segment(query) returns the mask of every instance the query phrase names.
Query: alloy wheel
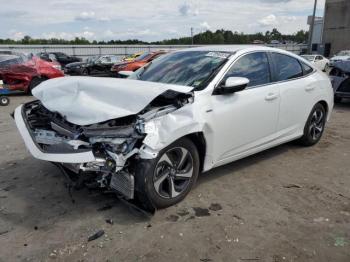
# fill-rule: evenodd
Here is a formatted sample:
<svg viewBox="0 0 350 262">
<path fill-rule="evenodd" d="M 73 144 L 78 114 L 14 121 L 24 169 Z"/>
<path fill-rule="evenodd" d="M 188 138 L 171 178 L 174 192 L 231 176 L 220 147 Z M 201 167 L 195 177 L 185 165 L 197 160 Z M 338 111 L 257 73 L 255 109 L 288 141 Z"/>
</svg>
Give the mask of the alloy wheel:
<svg viewBox="0 0 350 262">
<path fill-rule="evenodd" d="M 310 122 L 309 129 L 309 134 L 310 136 L 314 141 L 319 139 L 322 134 L 324 127 L 324 119 L 325 115 L 323 111 L 320 109 L 316 109 L 313 114 Z"/>
<path fill-rule="evenodd" d="M 190 184 L 191 179 L 193 175 L 193 158 L 190 152 L 186 149 L 182 147 L 178 147 L 170 149 L 161 156 L 157 163 L 153 178 L 153 182 L 156 193 L 160 196 L 164 198 L 174 198 L 178 196 L 186 190 Z"/>
</svg>

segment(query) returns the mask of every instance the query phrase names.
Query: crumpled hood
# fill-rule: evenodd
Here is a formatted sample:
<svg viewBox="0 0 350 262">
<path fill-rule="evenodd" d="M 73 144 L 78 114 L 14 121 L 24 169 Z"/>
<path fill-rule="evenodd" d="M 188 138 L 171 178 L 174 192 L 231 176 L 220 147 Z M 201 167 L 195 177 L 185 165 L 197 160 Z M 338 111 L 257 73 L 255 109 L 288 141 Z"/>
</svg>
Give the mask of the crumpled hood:
<svg viewBox="0 0 350 262">
<path fill-rule="evenodd" d="M 33 95 L 40 100 L 45 107 L 51 111 L 60 113 L 68 121 L 74 124 L 81 125 L 88 125 L 102 122 L 139 113 L 156 97 L 169 90 L 184 93 L 190 92 L 193 88 L 184 86 L 172 85 L 150 82 L 135 80 L 108 78 L 86 77 L 65 77 L 48 80 L 42 83 L 32 91 Z"/>
</svg>

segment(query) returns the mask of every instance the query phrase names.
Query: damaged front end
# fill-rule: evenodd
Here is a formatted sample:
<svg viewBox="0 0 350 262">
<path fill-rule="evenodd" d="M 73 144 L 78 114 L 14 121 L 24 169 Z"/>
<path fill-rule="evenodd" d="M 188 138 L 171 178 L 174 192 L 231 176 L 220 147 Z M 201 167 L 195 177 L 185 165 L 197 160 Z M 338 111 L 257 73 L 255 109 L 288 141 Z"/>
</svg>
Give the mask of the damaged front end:
<svg viewBox="0 0 350 262">
<path fill-rule="evenodd" d="M 181 93 L 168 91 L 155 99 L 143 110 L 138 114 L 89 125 L 79 125 L 69 122 L 61 114 L 48 110 L 39 100 L 25 104 L 15 110 L 16 123 L 28 149 L 36 158 L 53 162 L 78 186 L 84 185 L 93 188 L 101 188 L 114 191 L 129 199 L 134 199 L 135 181 L 135 172 L 136 164 L 139 159 L 152 159 L 157 157 L 157 152 L 147 147 L 143 142 L 147 134 L 145 127 L 147 122 L 173 112 L 193 100 L 192 93 Z"/>
</svg>

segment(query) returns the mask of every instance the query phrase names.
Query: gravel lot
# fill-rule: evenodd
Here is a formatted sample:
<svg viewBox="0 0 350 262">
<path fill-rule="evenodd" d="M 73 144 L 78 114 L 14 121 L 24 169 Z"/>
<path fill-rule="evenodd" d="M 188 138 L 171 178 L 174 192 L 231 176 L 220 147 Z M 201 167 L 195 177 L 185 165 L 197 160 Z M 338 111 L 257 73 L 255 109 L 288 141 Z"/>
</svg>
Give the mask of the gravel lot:
<svg viewBox="0 0 350 262">
<path fill-rule="evenodd" d="M 33 98 L 24 96 L 11 97 L 11 105 L 0 109 L 0 261 L 227 261 L 343 261 L 350 262 L 350 103 L 337 105 L 324 136 L 317 146 L 310 148 L 303 148 L 293 144 L 284 145 L 234 163 L 216 169 L 201 175 L 196 187 L 184 201 L 178 205 L 158 212 L 151 218 L 138 214 L 111 196 L 86 190 L 74 191 L 72 200 L 64 183 L 64 178 L 55 166 L 32 158 L 26 149 L 9 114 L 18 105 Z M 105 234 L 96 240 L 87 243 L 88 237 L 99 230 L 104 230 Z M 106 223 L 109 218 L 114 224 Z"/>
</svg>

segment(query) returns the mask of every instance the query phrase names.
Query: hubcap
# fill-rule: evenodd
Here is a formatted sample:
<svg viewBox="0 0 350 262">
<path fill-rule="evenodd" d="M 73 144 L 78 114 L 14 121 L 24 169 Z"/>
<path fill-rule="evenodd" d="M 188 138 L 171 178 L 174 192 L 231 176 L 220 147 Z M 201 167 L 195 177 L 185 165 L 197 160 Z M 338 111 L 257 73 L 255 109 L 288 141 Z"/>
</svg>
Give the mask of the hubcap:
<svg viewBox="0 0 350 262">
<path fill-rule="evenodd" d="M 8 100 L 6 98 L 2 98 L 1 100 L 2 104 L 6 104 Z"/>
<path fill-rule="evenodd" d="M 322 110 L 318 109 L 313 113 L 310 123 L 309 130 L 309 134 L 312 138 L 314 140 L 318 140 L 321 135 L 323 131 L 324 125 L 324 114 Z"/>
<path fill-rule="evenodd" d="M 189 151 L 182 147 L 177 147 L 169 150 L 161 156 L 157 164 L 154 175 L 153 181 L 155 190 L 158 195 L 164 198 L 174 198 L 184 192 L 188 187 L 190 183 L 191 178 L 193 174 L 193 159 Z"/>
</svg>

